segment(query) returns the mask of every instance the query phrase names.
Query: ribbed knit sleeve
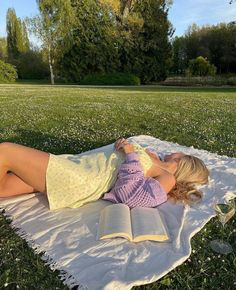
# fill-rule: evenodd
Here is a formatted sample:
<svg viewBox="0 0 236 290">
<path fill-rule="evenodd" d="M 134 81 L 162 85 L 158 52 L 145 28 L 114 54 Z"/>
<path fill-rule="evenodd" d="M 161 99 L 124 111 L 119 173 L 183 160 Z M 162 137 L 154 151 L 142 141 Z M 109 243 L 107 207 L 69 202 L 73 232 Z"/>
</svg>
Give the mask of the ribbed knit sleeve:
<svg viewBox="0 0 236 290">
<path fill-rule="evenodd" d="M 131 208 L 140 206 L 143 207 L 154 207 L 166 201 L 167 199 L 167 195 L 162 187 L 158 181 L 153 178 L 144 176 L 143 170 L 138 157 L 137 153 L 133 152 L 127 154 L 125 162 L 120 167 L 117 180 L 113 188 L 109 192 L 104 195 L 103 199 L 111 201 L 115 203 L 123 203 L 127 204 Z"/>
<path fill-rule="evenodd" d="M 144 175 L 142 167 L 139 161 L 139 159 L 137 153 L 134 152 L 126 154 L 126 159 L 125 161 L 120 167 L 118 175 L 118 178 L 133 178 L 134 176 L 142 178 L 144 178 Z"/>
</svg>

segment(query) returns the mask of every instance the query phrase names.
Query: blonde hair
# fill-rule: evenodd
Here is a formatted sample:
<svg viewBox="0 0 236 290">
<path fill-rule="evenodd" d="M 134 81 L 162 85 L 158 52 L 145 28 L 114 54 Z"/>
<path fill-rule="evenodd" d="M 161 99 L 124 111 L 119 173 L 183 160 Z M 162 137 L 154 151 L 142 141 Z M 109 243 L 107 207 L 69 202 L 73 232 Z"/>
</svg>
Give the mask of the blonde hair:
<svg viewBox="0 0 236 290">
<path fill-rule="evenodd" d="M 177 169 L 174 175 L 176 179 L 176 183 L 174 187 L 167 195 L 175 201 L 182 201 L 182 202 L 190 205 L 194 204 L 198 202 L 202 199 L 203 193 L 194 186 L 208 183 L 209 171 L 206 166 L 202 160 L 194 156 L 190 155 L 184 155 L 180 160 L 178 164 Z"/>
</svg>

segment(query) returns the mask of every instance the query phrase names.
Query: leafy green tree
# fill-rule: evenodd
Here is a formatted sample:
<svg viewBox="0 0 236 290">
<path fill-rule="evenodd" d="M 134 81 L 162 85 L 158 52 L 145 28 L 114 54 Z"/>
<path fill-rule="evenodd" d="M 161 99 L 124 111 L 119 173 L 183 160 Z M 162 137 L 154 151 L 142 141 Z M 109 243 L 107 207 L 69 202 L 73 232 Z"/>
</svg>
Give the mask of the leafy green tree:
<svg viewBox="0 0 236 290">
<path fill-rule="evenodd" d="M 45 50 L 47 56 L 50 72 L 51 84 L 54 84 L 55 73 L 54 69 L 58 59 L 65 51 L 69 49 L 72 44 L 70 41 L 71 37 L 74 27 L 74 12 L 72 8 L 70 0 L 37 0 L 38 10 L 39 8 L 39 14 L 32 18 L 28 18 L 27 21 L 30 31 L 34 33 L 42 42 L 43 49 Z"/>
<path fill-rule="evenodd" d="M 175 74 L 184 74 L 185 71 L 188 65 L 188 60 L 186 52 L 186 49 L 185 38 L 181 36 L 182 37 L 175 37 L 172 43 L 172 55 L 173 59 L 171 71 Z"/>
<path fill-rule="evenodd" d="M 216 67 L 212 64 L 205 58 L 201 56 L 198 56 L 196 59 L 192 60 L 190 60 L 188 69 L 187 70 L 187 75 L 192 76 L 214 76 L 216 73 Z"/>
<path fill-rule="evenodd" d="M 25 53 L 30 50 L 30 40 L 29 42 L 27 27 L 25 21 L 21 21 L 22 29 L 21 27 L 22 31 L 22 49 L 20 51 L 24 53 Z"/>
<path fill-rule="evenodd" d="M 170 38 L 173 32 L 172 26 L 168 19 L 169 1 L 161 0 L 158 1 L 154 0 L 141 0 L 136 2 L 136 5 L 133 12 L 140 14 L 143 20 L 143 24 L 140 30 L 134 34 L 133 46 L 131 48 L 130 58 L 134 60 L 129 65 L 129 70 L 141 78 L 142 83 L 145 83 L 162 80 L 166 78 L 171 62 L 171 49 Z"/>
<path fill-rule="evenodd" d="M 97 73 L 113 72 L 119 69 L 119 60 L 118 53 L 119 41 L 117 34 L 114 15 L 111 14 L 108 6 L 99 4 L 99 1 L 91 0 L 78 1 L 74 0 L 71 1 L 76 17 L 76 22 L 72 37 L 73 46 L 61 57 L 60 64 L 62 77 L 70 81 L 77 82 L 81 80 L 85 75 L 89 75 Z"/>
<path fill-rule="evenodd" d="M 143 83 L 164 79 L 167 75 L 170 64 L 171 49 L 170 38 L 173 30 L 168 18 L 168 8 L 172 1 L 160 0 L 90 0 L 81 1 L 73 0 L 71 1 L 76 17 L 76 24 L 71 37 L 73 45 L 68 51 L 63 54 L 60 61 L 62 75 L 65 79 L 76 82 L 86 75 L 98 73 L 102 74 L 117 71 L 135 74 L 140 77 Z"/>
<path fill-rule="evenodd" d="M 116 40 L 118 51 L 119 56 L 120 64 L 119 70 L 125 72 L 132 72 L 132 68 L 134 61 L 134 57 L 135 57 L 133 49 L 138 35 L 143 26 L 143 19 L 140 13 L 135 11 L 135 7 L 139 0 L 100 0 L 101 4 L 106 6 L 109 11 L 109 13 L 113 18 L 115 22 L 115 28 Z"/>
<path fill-rule="evenodd" d="M 143 83 L 160 80 L 166 77 L 170 65 L 171 47 L 169 39 L 173 32 L 172 27 L 168 19 L 168 10 L 173 1 L 141 0 L 122 0 L 118 1 L 110 0 L 99 0 L 109 6 L 112 14 L 115 16 L 118 36 L 118 45 L 120 64 L 120 70 L 126 72 L 133 73 L 140 77 Z"/>
<path fill-rule="evenodd" d="M 20 18 L 17 18 L 15 11 L 13 8 L 9 8 L 7 12 L 6 22 L 7 38 L 7 52 L 9 61 L 13 62 L 18 58 L 21 53 L 24 53 L 29 50 L 29 41 L 27 32 L 26 27 L 24 22 L 22 22 Z"/>
</svg>

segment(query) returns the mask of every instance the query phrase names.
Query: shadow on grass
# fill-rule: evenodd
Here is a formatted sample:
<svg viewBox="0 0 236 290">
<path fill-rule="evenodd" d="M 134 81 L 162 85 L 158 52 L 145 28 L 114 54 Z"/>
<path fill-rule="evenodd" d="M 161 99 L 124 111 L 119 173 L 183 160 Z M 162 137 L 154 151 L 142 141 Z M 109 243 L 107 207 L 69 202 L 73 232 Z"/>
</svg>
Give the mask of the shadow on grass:
<svg viewBox="0 0 236 290">
<path fill-rule="evenodd" d="M 77 83 L 71 83 L 57 82 L 52 86 L 49 80 L 19 80 L 14 83 L 4 84 L 7 85 L 33 85 L 42 87 L 47 86 L 45 87 L 58 88 L 82 88 L 114 90 L 129 91 L 137 90 L 138 91 L 153 91 L 160 92 L 158 91 L 171 92 L 226 92 L 236 92 L 236 87 L 234 86 L 177 86 L 160 85 L 156 84 L 152 85 L 128 86 L 122 86 L 116 85 L 118 86 L 106 85 L 81 85 Z"/>
<path fill-rule="evenodd" d="M 140 91 L 161 92 L 217 92 L 215 93 L 224 92 L 236 92 L 236 87 L 194 87 L 188 86 L 190 87 L 170 86 L 149 85 L 145 86 L 95 86 L 82 86 L 78 85 L 77 88 L 79 87 L 84 88 L 88 88 L 112 90 L 131 91 L 135 90 Z M 76 87 L 72 85 L 71 85 L 70 87 Z"/>
</svg>

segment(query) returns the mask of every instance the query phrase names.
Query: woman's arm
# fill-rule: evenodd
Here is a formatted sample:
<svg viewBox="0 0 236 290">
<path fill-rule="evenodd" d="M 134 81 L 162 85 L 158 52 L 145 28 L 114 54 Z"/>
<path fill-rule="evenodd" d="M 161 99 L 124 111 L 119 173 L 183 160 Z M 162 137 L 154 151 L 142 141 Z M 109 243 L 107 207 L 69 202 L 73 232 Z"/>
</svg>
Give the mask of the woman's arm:
<svg viewBox="0 0 236 290">
<path fill-rule="evenodd" d="M 151 158 L 161 160 L 158 154 L 159 153 L 155 153 L 150 150 L 147 148 L 146 147 L 145 151 Z"/>
<path fill-rule="evenodd" d="M 129 143 L 125 138 L 119 138 L 115 143 L 115 149 L 123 151 L 126 155 L 126 158 L 124 162 L 120 167 L 118 175 L 118 179 L 121 178 L 125 177 L 126 179 L 130 177 L 131 179 L 135 175 L 139 176 L 139 178 L 144 178 L 144 174 L 143 169 L 140 163 L 138 155 L 134 150 L 134 145 Z"/>
</svg>

